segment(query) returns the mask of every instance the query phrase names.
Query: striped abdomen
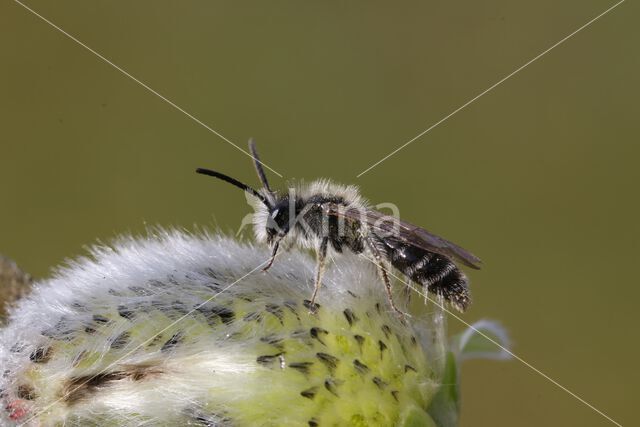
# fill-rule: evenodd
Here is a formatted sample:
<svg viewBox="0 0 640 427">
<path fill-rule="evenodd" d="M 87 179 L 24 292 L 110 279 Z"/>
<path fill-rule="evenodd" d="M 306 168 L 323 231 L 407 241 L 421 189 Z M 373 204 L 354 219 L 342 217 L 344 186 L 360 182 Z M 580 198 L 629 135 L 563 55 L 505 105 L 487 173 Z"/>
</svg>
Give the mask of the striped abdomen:
<svg viewBox="0 0 640 427">
<path fill-rule="evenodd" d="M 470 297 L 468 287 L 468 281 L 465 275 L 451 259 L 442 255 L 409 245 L 399 240 L 386 238 L 382 242 L 388 258 L 393 267 L 405 274 L 410 280 L 421 285 L 430 292 L 442 296 L 459 310 L 464 311 L 470 303 Z"/>
</svg>

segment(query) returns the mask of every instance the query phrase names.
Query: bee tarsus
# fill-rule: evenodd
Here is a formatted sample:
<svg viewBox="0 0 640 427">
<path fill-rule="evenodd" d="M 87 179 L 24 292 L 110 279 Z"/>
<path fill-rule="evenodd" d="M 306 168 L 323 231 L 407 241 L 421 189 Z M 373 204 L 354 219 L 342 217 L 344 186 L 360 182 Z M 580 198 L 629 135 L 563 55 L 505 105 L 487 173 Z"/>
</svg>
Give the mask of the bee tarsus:
<svg viewBox="0 0 640 427">
<path fill-rule="evenodd" d="M 325 269 L 326 263 L 326 258 L 328 246 L 329 238 L 326 236 L 322 238 L 322 239 L 319 247 L 317 253 L 316 276 L 313 293 L 310 302 L 311 306 L 314 306 L 316 297 L 321 286 L 321 282 L 323 274 Z"/>
</svg>

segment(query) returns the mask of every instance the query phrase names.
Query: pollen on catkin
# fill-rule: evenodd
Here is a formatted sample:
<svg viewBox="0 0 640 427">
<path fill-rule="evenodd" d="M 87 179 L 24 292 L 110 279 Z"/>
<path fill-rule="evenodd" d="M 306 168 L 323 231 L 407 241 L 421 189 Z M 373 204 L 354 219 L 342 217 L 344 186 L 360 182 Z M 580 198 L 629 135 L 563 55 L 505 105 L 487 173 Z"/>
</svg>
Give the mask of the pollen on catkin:
<svg viewBox="0 0 640 427">
<path fill-rule="evenodd" d="M 282 253 L 267 274 L 259 269 L 269 256 L 269 251 L 222 236 L 157 230 L 144 238 L 122 238 L 112 245 L 92 248 L 90 256 L 73 261 L 58 271 L 52 279 L 36 283 L 31 294 L 20 301 L 0 333 L 1 398 L 0 421 L 1 425 L 130 426 L 148 425 L 235 426 L 360 426 L 433 425 L 426 410 L 440 383 L 444 356 L 443 327 L 435 313 L 403 322 L 388 308 L 386 294 L 373 265 L 355 256 L 343 256 L 326 271 L 316 308 L 306 302 L 312 292 L 315 263 L 304 253 L 294 250 Z"/>
</svg>

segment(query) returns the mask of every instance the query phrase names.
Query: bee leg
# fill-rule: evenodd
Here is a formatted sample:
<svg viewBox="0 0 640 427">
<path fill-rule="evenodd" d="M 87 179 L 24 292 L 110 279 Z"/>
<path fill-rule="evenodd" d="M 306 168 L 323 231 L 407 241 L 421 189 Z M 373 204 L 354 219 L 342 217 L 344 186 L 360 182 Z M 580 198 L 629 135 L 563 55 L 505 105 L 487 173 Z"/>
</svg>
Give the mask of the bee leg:
<svg viewBox="0 0 640 427">
<path fill-rule="evenodd" d="M 411 288 L 408 286 L 404 286 L 402 292 L 406 302 L 407 307 L 410 303 L 411 301 L 411 294 L 412 296 Z M 405 281 L 408 283 L 410 279 L 409 278 L 405 276 Z"/>
<path fill-rule="evenodd" d="M 272 255 L 268 263 L 268 264 L 261 270 L 265 272 L 272 266 L 277 254 L 279 246 L 279 241 L 276 241 L 273 247 L 272 254 Z"/>
<path fill-rule="evenodd" d="M 397 307 L 393 299 L 391 283 L 389 277 L 382 255 L 377 247 L 376 247 L 374 242 L 369 241 L 369 247 L 374 256 L 376 264 L 378 268 L 381 277 L 384 283 L 389 303 L 393 310 L 394 310 L 401 320 L 404 320 L 407 314 L 405 313 Z"/>
<path fill-rule="evenodd" d="M 382 262 L 378 262 L 378 267 L 385 286 L 386 291 L 388 300 L 392 308 L 401 319 L 405 319 L 405 313 L 399 309 L 396 305 L 392 294 L 392 290 L 390 280 L 387 272 L 387 268 L 383 264 Z"/>
<path fill-rule="evenodd" d="M 316 281 L 315 279 L 314 290 L 310 302 L 310 306 L 313 307 L 315 306 L 315 301 L 316 297 L 321 285 L 321 281 L 324 271 L 326 263 L 326 257 L 328 246 L 328 237 L 324 237 L 321 242 L 320 246 L 317 252 Z"/>
</svg>

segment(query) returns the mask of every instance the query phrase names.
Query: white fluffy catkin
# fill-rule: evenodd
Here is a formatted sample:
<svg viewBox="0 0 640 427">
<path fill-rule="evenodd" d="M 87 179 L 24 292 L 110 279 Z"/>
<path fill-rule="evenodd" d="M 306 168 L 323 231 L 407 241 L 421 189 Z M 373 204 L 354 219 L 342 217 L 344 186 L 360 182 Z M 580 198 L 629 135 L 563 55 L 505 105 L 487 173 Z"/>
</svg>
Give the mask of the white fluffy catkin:
<svg viewBox="0 0 640 427">
<path fill-rule="evenodd" d="M 315 264 L 307 255 L 296 251 L 283 252 L 266 274 L 259 267 L 269 258 L 269 251 L 222 236 L 158 230 L 144 239 L 122 238 L 111 247 L 93 247 L 91 256 L 74 261 L 51 279 L 34 284 L 34 291 L 13 309 L 8 323 L 0 332 L 1 401 L 0 420 L 1 425 L 65 426 L 86 425 L 128 426 L 151 425 L 236 426 L 433 425 L 425 410 L 439 385 L 444 348 L 438 314 L 402 323 L 390 309 L 374 266 L 358 257 L 344 256 L 327 270 L 318 299 L 320 308 L 312 314 L 303 302 L 311 295 Z"/>
</svg>

